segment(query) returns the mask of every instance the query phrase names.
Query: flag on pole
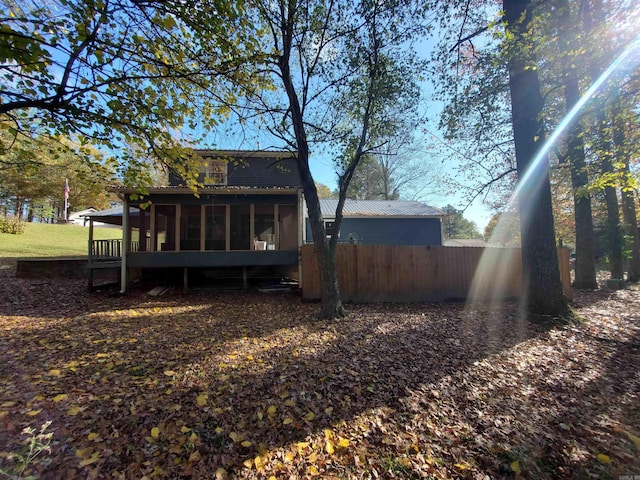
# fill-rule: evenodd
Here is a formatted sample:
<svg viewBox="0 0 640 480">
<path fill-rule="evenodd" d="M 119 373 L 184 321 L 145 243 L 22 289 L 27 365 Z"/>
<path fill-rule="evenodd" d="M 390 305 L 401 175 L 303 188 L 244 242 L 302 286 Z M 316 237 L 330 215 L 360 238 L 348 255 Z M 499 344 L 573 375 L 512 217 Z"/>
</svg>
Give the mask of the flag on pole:
<svg viewBox="0 0 640 480">
<path fill-rule="evenodd" d="M 64 199 L 67 200 L 68 200 L 70 191 L 67 178 L 66 180 L 65 178 L 64 196 Z"/>
</svg>

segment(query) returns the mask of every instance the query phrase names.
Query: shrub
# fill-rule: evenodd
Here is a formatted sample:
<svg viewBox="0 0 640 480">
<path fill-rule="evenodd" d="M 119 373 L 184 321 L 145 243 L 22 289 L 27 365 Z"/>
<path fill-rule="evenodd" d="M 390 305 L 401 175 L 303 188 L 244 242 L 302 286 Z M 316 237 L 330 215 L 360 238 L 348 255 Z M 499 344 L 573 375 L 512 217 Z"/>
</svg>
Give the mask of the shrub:
<svg viewBox="0 0 640 480">
<path fill-rule="evenodd" d="M 16 234 L 20 234 L 24 233 L 25 227 L 25 222 L 14 216 L 8 217 L 0 217 L 0 233 Z"/>
</svg>

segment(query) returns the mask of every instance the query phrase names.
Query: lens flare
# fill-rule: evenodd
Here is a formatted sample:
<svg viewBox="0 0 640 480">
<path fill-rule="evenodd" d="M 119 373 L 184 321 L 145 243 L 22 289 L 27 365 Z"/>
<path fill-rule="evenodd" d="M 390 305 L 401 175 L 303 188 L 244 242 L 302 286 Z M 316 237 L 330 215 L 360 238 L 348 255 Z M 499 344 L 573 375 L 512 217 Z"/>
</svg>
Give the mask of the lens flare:
<svg viewBox="0 0 640 480">
<path fill-rule="evenodd" d="M 572 123 L 578 119 L 578 114 L 587 102 L 593 98 L 614 73 L 619 74 L 624 71 L 624 67 L 634 68 L 640 61 L 640 36 L 639 34 L 609 66 L 582 96 L 576 104 L 567 114 L 548 138 L 532 162 L 531 166 L 519 180 L 514 193 L 508 204 L 508 210 L 515 209 L 518 195 L 524 190 L 533 190 L 539 188 L 541 179 L 546 168 L 547 155 L 553 146 Z M 469 303 L 493 301 L 499 301 L 506 298 L 519 297 L 523 301 L 527 291 L 522 291 L 521 285 L 513 285 L 513 279 L 521 275 L 521 258 L 519 249 L 499 248 L 486 248 L 477 267 L 469 293 Z M 500 236 L 502 231 L 505 227 L 501 219 L 496 227 L 490 241 Z M 525 212 L 521 210 L 521 215 L 536 215 L 531 211 Z"/>
</svg>

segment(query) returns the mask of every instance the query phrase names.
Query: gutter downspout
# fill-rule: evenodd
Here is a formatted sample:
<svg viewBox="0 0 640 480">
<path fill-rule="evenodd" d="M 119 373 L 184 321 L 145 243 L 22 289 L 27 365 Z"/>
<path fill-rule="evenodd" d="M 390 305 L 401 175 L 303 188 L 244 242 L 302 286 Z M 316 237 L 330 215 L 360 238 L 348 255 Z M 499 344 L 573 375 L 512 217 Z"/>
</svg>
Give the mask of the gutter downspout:
<svg viewBox="0 0 640 480">
<path fill-rule="evenodd" d="M 129 221 L 129 204 L 128 197 L 125 195 L 117 194 L 118 198 L 123 201 L 123 220 L 122 224 L 123 232 L 123 245 L 122 249 L 121 272 L 121 288 L 120 293 L 125 295 L 127 288 L 127 258 L 128 246 L 130 242 Z"/>
</svg>

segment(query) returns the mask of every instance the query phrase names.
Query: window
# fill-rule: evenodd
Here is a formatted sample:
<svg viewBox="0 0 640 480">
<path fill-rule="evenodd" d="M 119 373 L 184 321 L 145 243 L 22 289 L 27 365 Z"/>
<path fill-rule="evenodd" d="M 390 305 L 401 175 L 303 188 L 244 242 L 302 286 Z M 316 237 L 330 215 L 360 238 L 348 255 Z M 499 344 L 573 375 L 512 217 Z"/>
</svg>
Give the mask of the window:
<svg viewBox="0 0 640 480">
<path fill-rule="evenodd" d="M 204 184 L 209 185 L 227 185 L 227 168 L 228 162 L 225 160 L 217 160 L 209 158 L 204 161 Z"/>
<path fill-rule="evenodd" d="M 335 222 L 333 221 L 325 221 L 324 223 L 326 235 L 328 237 L 332 236 L 335 226 Z"/>
</svg>

